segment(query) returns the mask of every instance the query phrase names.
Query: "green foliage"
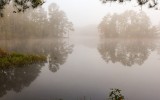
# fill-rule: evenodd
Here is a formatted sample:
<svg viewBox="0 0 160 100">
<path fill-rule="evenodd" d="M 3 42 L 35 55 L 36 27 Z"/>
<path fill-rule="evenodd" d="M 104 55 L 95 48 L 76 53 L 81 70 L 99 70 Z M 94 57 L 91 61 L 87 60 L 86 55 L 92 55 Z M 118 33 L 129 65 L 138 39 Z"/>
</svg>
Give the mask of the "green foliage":
<svg viewBox="0 0 160 100">
<path fill-rule="evenodd" d="M 0 67 L 2 68 L 3 67 L 7 67 L 20 66 L 24 65 L 33 64 L 38 62 L 42 62 L 46 61 L 46 57 L 45 56 L 37 55 L 30 55 L 15 53 L 8 53 L 6 50 L 5 52 L 7 52 L 7 55 L 2 54 L 4 53 L 3 52 L 1 53 L 0 54 L 0 55 L 4 55 L 3 56 L 0 57 Z M 0 49 L 0 50 L 1 51 L 3 50 Z"/>
<path fill-rule="evenodd" d="M 23 54 L 34 54 L 34 56 L 37 55 L 43 55 L 47 57 L 48 65 L 49 70 L 53 72 L 57 72 L 60 68 L 60 66 L 64 64 L 66 61 L 70 53 L 71 54 L 73 50 L 73 45 L 69 43 L 68 39 L 56 39 L 54 38 L 50 39 L 46 38 L 48 39 L 33 39 L 25 40 L 27 39 L 21 40 L 16 40 L 14 43 L 14 40 L 8 40 L 7 47 L 6 46 L 1 40 L 0 45 L 0 47 L 6 48 L 5 47 L 9 50 L 13 52 L 17 52 Z"/>
<path fill-rule="evenodd" d="M 109 100 L 125 100 L 124 96 L 121 94 L 121 90 L 119 89 L 114 88 L 116 89 L 111 89 L 111 91 L 109 95 Z"/>
<path fill-rule="evenodd" d="M 157 4 L 158 6 L 158 0 L 137 0 L 137 4 L 142 7 L 144 5 L 148 5 L 149 8 L 155 8 L 157 10 L 158 9 Z M 99 0 L 103 3 L 112 2 L 117 2 L 122 3 L 127 1 L 131 1 L 130 2 L 135 0 Z"/>
<path fill-rule="evenodd" d="M 35 8 L 43 4 L 45 2 L 42 0 L 0 0 L 0 16 L 3 17 L 3 10 L 5 7 L 7 5 L 11 3 L 12 3 L 14 7 L 16 10 L 12 12 L 16 13 L 19 12 L 24 12 L 26 9 L 31 8 Z"/>
<path fill-rule="evenodd" d="M 46 62 L 40 60 L 44 56 L 37 56 L 39 55 L 43 55 L 47 57 L 47 64 L 50 71 L 55 72 L 59 70 L 65 62 L 66 61 L 69 54 L 72 53 L 73 47 L 73 45 L 71 45 L 68 43 L 68 39 L 66 39 L 66 41 L 58 39 L 56 41 L 52 39 L 46 39 L 42 40 L 42 39 L 37 40 L 33 39 L 35 40 L 16 40 L 16 42 L 12 42 L 15 40 L 8 41 L 10 45 L 7 46 L 8 50 L 12 50 L 13 53 L 6 52 L 13 58 L 10 60 L 14 60 L 11 62 L 16 62 L 15 68 L 14 66 L 5 66 L 8 64 L 9 65 L 11 64 L 8 59 L 7 57 L 3 58 L 3 63 L 0 62 L 0 65 L 3 64 L 6 64 L 6 65 L 2 65 L 5 67 L 2 67 L 0 66 L 0 83 L 1 83 L 0 88 L 0 97 L 2 97 L 7 94 L 8 91 L 13 91 L 17 93 L 23 90 L 24 88 L 29 86 L 36 78 L 40 73 L 42 68 Z M 0 43 L 0 47 L 4 47 L 3 46 L 2 40 Z M 19 61 L 22 62 L 24 61 L 24 63 L 22 63 L 19 65 L 17 65 Z M 62 100 L 60 97 L 58 100 Z M 16 52 L 21 52 L 19 53 L 14 53 Z M 28 54 L 32 54 L 33 55 L 28 55 Z M 3 50 L 1 51 L 5 51 L 5 52 L 7 51 Z M 25 65 L 21 65 L 21 64 L 23 64 Z"/>
<path fill-rule="evenodd" d="M 156 27 L 152 26 L 149 18 L 146 14 L 145 12 L 140 12 L 138 13 L 134 11 L 125 11 L 124 13 L 120 14 L 115 14 L 117 13 L 110 15 L 112 14 L 107 14 L 103 19 L 99 25 L 99 27 L 98 27 L 101 33 L 101 36 L 107 38 L 113 38 L 111 37 L 118 38 L 150 38 L 157 37 L 157 31 Z"/>
</svg>

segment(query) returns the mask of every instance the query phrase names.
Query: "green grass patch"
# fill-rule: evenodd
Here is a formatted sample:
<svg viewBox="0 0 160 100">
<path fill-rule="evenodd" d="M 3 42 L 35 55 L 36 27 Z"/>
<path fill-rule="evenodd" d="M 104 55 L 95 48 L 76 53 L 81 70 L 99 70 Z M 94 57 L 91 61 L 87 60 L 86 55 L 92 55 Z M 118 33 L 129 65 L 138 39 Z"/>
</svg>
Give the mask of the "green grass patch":
<svg viewBox="0 0 160 100">
<path fill-rule="evenodd" d="M 20 66 L 33 64 L 38 63 L 45 62 L 47 58 L 45 56 L 41 55 L 36 55 L 26 54 L 14 53 L 16 52 L 12 53 L 8 52 L 1 49 L 0 50 L 0 67 L 9 67 Z"/>
</svg>

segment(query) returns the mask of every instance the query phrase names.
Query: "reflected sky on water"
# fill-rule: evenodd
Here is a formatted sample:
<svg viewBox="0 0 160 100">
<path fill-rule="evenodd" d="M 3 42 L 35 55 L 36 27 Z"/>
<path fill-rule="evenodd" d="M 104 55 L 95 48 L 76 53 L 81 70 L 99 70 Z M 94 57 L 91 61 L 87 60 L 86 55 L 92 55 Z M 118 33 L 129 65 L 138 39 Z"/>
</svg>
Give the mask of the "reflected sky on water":
<svg viewBox="0 0 160 100">
<path fill-rule="evenodd" d="M 107 98 L 111 88 L 118 88 L 122 90 L 123 94 L 127 100 L 156 100 L 160 99 L 159 95 L 160 91 L 159 85 L 160 83 L 159 73 L 160 71 L 160 55 L 159 51 L 160 51 L 159 45 L 157 40 L 128 40 L 124 41 L 120 40 L 100 40 L 97 42 L 90 42 L 93 41 L 95 40 L 90 38 L 81 39 L 75 39 L 74 41 L 68 40 L 57 40 L 59 41 L 47 40 L 41 41 L 37 40 L 21 42 L 15 41 L 9 42 L 6 48 L 11 51 L 17 51 L 25 53 L 34 53 L 43 54 L 48 56 L 48 61 L 43 64 L 39 65 L 35 65 L 28 67 L 25 66 L 21 68 L 7 69 L 1 69 L 0 74 L 1 74 L 0 83 L 1 81 L 0 92 L 0 100 L 57 100 L 61 98 L 65 100 L 80 100 L 84 99 L 91 100 L 103 100 Z"/>
</svg>

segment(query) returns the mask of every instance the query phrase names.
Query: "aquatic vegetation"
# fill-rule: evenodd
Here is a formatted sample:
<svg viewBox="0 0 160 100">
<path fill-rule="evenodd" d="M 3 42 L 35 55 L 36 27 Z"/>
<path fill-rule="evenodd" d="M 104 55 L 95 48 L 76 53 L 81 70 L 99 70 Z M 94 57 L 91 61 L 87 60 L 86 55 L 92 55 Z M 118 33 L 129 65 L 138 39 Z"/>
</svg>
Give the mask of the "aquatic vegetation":
<svg viewBox="0 0 160 100">
<path fill-rule="evenodd" d="M 4 50 L 0 49 L 0 67 L 10 67 L 19 66 L 33 64 L 41 62 L 45 62 L 47 58 L 45 56 L 41 55 L 26 54 L 22 54 L 14 52 L 15 53 L 11 53 Z"/>
</svg>

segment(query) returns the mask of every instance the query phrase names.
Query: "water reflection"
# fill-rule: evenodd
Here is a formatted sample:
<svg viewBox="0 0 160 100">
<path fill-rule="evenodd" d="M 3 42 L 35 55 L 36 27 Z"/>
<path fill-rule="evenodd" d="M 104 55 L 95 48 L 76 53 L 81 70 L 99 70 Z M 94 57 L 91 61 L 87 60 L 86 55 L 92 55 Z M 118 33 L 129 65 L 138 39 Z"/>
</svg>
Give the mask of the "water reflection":
<svg viewBox="0 0 160 100">
<path fill-rule="evenodd" d="M 73 50 L 73 45 L 69 43 L 68 39 L 59 39 L 49 40 L 51 39 L 44 40 L 40 40 L 36 39 L 38 40 L 30 40 L 12 41 L 14 40 L 7 41 L 7 43 L 0 44 L 2 48 L 5 48 L 9 50 L 10 51 L 23 53 L 32 54 L 38 54 L 48 56 L 48 62 L 50 71 L 55 72 L 58 70 L 60 65 L 64 64 L 68 56 L 68 54 L 71 54 Z"/>
<path fill-rule="evenodd" d="M 48 66 L 50 71 L 55 72 L 58 70 L 60 65 L 64 64 L 68 56 L 68 54 L 72 53 L 73 47 L 73 45 L 71 45 L 65 40 L 58 40 L 60 39 L 52 41 L 50 40 L 43 40 L 45 41 L 37 40 L 30 40 L 12 41 L 14 40 L 7 41 L 7 44 L 9 45 L 4 45 L 2 41 L 0 45 L 2 47 L 6 47 L 9 51 L 14 52 L 16 52 L 28 54 L 39 54 L 48 56 Z M 44 63 L 42 64 L 36 64 L 28 66 L 19 67 L 15 68 L 4 69 L 0 69 L 0 97 L 1 97 L 7 94 L 7 91 L 11 91 L 12 90 L 16 92 L 21 92 L 21 91 L 24 87 L 28 87 L 31 83 L 33 81 L 34 81 L 39 74 L 42 67 L 43 65 L 44 67 Z"/>
<path fill-rule="evenodd" d="M 111 62 L 114 63 L 119 62 L 123 65 L 126 66 L 131 66 L 135 64 L 141 65 L 143 64 L 146 59 L 147 61 L 148 56 L 149 56 L 151 51 L 155 50 L 156 44 L 155 45 L 154 41 L 150 40 L 137 40 L 139 39 L 133 40 L 135 39 L 127 40 L 116 40 L 109 39 L 105 40 L 102 40 L 98 46 L 98 50 L 100 53 L 102 57 L 107 63 Z"/>
<path fill-rule="evenodd" d="M 0 88 L 0 97 L 1 97 L 7 94 L 7 91 L 11 91 L 12 90 L 16 92 L 21 92 L 21 90 L 25 87 L 27 87 L 36 79 L 40 72 L 42 67 L 42 65 L 38 65 L 34 64 L 36 65 L 25 66 L 21 68 L 14 68 L 0 69 L 0 85 L 1 83 Z"/>
<path fill-rule="evenodd" d="M 50 71 L 55 72 L 58 70 L 60 65 L 64 64 L 68 56 L 68 54 L 71 54 L 72 52 L 73 45 L 69 45 L 68 43 L 68 45 L 64 42 L 57 42 L 59 43 L 55 45 L 51 44 L 52 45 L 52 49 L 51 47 L 49 51 L 48 50 L 49 56 L 49 67 Z"/>
</svg>

